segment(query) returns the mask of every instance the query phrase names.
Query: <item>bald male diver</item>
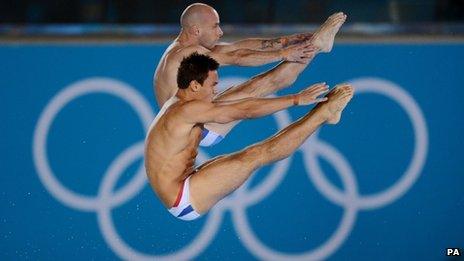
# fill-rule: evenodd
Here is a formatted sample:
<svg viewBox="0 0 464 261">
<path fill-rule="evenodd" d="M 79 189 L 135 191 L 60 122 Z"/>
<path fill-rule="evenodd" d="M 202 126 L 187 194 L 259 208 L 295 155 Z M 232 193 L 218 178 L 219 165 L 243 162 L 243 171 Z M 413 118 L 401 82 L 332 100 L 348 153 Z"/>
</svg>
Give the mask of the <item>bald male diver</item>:
<svg viewBox="0 0 464 261">
<path fill-rule="evenodd" d="M 219 40 L 223 34 L 220 25 L 219 15 L 214 8 L 205 4 L 196 3 L 189 6 L 185 9 L 180 18 L 181 30 L 178 36 L 166 50 L 160 60 L 155 72 L 153 81 L 154 91 L 158 105 L 161 109 L 167 100 L 176 95 L 178 89 L 176 79 L 178 67 L 183 58 L 194 52 L 208 55 L 214 59 L 221 65 L 232 65 L 255 66 L 278 61 L 284 61 L 270 70 L 258 75 L 239 85 L 229 88 L 215 98 L 219 101 L 234 100 L 253 97 L 265 97 L 291 85 L 312 60 L 317 53 L 331 51 L 336 34 L 346 19 L 346 15 L 342 13 L 337 13 L 329 17 L 325 23 L 314 33 L 303 33 L 271 39 L 246 39 L 231 43 L 220 43 Z M 201 146 L 210 146 L 220 142 L 238 121 L 227 123 L 206 123 L 203 133 L 203 137 L 200 143 Z"/>
<path fill-rule="evenodd" d="M 215 60 L 205 55 L 195 53 L 183 59 L 178 70 L 177 80 L 178 92 L 165 103 L 151 125 L 145 141 L 145 165 L 150 185 L 171 214 L 182 220 L 194 220 L 209 210 L 219 201 L 242 185 L 250 176 L 253 171 L 262 166 L 285 158 L 295 151 L 315 130 L 324 124 L 336 124 L 340 119 L 342 111 L 353 96 L 353 88 L 346 84 L 338 85 L 324 97 L 319 97 L 328 91 L 328 86 L 323 83 L 315 84 L 296 94 L 273 98 L 247 98 L 234 101 L 225 101 L 214 99 L 218 82 L 217 70 L 219 65 Z M 293 106 L 304 106 L 315 103 L 319 103 L 306 115 L 268 139 L 231 154 L 219 156 L 195 168 L 194 164 L 204 125 L 209 123 L 226 124 L 238 120 L 262 117 Z"/>
</svg>

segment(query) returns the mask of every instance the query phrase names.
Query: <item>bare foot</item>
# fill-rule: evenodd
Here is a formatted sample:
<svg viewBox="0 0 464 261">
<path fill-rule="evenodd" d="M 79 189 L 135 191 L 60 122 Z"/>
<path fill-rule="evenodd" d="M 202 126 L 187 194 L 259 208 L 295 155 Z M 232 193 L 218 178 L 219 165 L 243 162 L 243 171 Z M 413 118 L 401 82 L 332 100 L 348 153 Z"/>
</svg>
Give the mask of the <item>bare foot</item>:
<svg viewBox="0 0 464 261">
<path fill-rule="evenodd" d="M 329 17 L 326 21 L 315 33 L 313 37 L 313 45 L 317 47 L 320 52 L 324 52 L 326 53 L 331 51 L 333 46 L 335 36 L 345 21 L 347 17 L 344 13 L 340 12 L 334 14 Z"/>
<path fill-rule="evenodd" d="M 337 124 L 340 120 L 342 111 L 346 106 L 353 96 L 354 90 L 352 86 L 348 84 L 339 84 L 332 89 L 326 96 L 328 99 L 328 101 L 319 104 L 319 109 L 323 111 L 326 118 L 326 122 L 330 124 Z"/>
</svg>

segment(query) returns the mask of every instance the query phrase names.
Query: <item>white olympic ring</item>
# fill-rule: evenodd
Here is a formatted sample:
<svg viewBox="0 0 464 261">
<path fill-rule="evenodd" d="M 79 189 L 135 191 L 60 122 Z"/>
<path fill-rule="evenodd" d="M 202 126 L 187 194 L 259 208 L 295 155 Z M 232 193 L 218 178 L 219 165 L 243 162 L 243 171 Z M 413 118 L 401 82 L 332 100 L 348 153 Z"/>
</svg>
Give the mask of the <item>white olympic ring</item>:
<svg viewBox="0 0 464 261">
<path fill-rule="evenodd" d="M 329 239 L 316 249 L 307 252 L 295 254 L 282 253 L 269 248 L 258 239 L 249 225 L 246 214 L 246 208 L 258 203 L 274 191 L 286 175 L 291 161 L 291 157 L 276 163 L 261 183 L 250 190 L 248 188 L 249 180 L 235 192 L 220 202 L 210 211 L 201 231 L 189 245 L 170 255 L 149 255 L 141 253 L 127 245 L 117 233 L 112 220 L 111 210 L 123 204 L 139 193 L 146 184 L 145 169 L 141 166 L 132 180 L 118 191 L 112 191 L 124 170 L 138 159 L 143 158 L 143 142 L 132 145 L 115 158 L 105 173 L 97 196 L 93 198 L 78 194 L 64 187 L 54 175 L 49 165 L 46 148 L 48 132 L 53 121 L 63 107 L 77 97 L 90 93 L 101 92 L 117 96 L 133 107 L 137 113 L 146 132 L 153 118 L 153 112 L 144 98 L 133 87 L 116 80 L 104 78 L 90 78 L 70 85 L 53 97 L 40 116 L 34 133 L 33 148 L 33 158 L 40 180 L 48 191 L 60 202 L 72 208 L 84 211 L 96 211 L 99 226 L 105 240 L 114 252 L 122 258 L 133 260 L 171 259 L 180 260 L 192 259 L 203 251 L 213 239 L 220 226 L 224 211 L 230 210 L 235 228 L 242 243 L 255 257 L 268 260 L 294 259 L 299 260 L 320 260 L 328 257 L 338 249 L 351 232 L 358 210 L 380 208 L 398 199 L 412 186 L 419 176 L 425 162 L 428 148 L 428 136 L 425 120 L 419 107 L 410 95 L 393 83 L 378 78 L 363 78 L 350 81 L 356 88 L 357 95 L 366 92 L 373 92 L 389 97 L 395 101 L 404 109 L 411 120 L 414 129 L 415 139 L 414 155 L 405 173 L 399 181 L 384 192 L 366 196 L 359 195 L 354 172 L 345 157 L 332 146 L 318 138 L 318 133 L 313 134 L 300 148 L 304 156 L 304 163 L 308 176 L 318 191 L 332 202 L 344 208 L 344 214 L 338 227 Z M 318 154 L 333 165 L 336 172 L 341 174 L 341 178 L 345 191 L 341 192 L 326 179 L 317 160 Z M 280 130 L 290 123 L 290 117 L 285 110 L 274 114 L 277 124 Z M 247 79 L 236 77 L 232 77 L 224 80 L 236 84 Z M 200 149 L 199 159 L 204 162 L 209 157 Z"/>
<path fill-rule="evenodd" d="M 395 84 L 387 81 L 375 78 L 365 78 L 349 81 L 356 89 L 356 96 L 367 91 L 384 95 L 392 99 L 405 109 L 413 125 L 415 137 L 415 147 L 413 159 L 405 173 L 398 183 L 379 195 L 363 197 L 358 195 L 357 186 L 352 169 L 343 155 L 330 145 L 318 139 L 318 132 L 314 133 L 300 148 L 303 152 L 305 165 L 310 178 L 318 191 L 332 202 L 345 208 L 345 213 L 336 233 L 327 241 L 317 249 L 307 253 L 296 255 L 290 255 L 274 251 L 266 246 L 253 234 L 246 218 L 244 208 L 239 205 L 235 205 L 233 216 L 235 226 L 244 242 L 244 246 L 257 257 L 266 260 L 281 260 L 286 259 L 309 260 L 319 260 L 331 255 L 341 244 L 351 230 L 358 210 L 378 208 L 392 202 L 400 197 L 412 186 L 419 176 L 426 159 L 428 138 L 425 120 L 417 104 L 408 94 Z M 341 178 L 347 193 L 343 194 L 334 186 L 329 183 L 318 164 L 317 157 L 318 153 L 324 157 L 333 164 L 337 172 L 341 174 Z M 272 184 L 273 189 L 279 184 Z"/>
</svg>

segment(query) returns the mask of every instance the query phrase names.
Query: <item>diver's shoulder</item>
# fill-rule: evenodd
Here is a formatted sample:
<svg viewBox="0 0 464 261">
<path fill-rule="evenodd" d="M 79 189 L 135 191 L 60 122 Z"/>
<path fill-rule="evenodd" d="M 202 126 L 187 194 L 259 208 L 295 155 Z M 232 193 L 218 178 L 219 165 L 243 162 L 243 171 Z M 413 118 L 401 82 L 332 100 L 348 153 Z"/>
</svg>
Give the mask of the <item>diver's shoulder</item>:
<svg viewBox="0 0 464 261">
<path fill-rule="evenodd" d="M 176 53 L 180 55 L 185 56 L 189 55 L 195 52 L 199 53 L 200 54 L 204 54 L 210 51 L 210 50 L 200 45 L 189 45 L 191 46 L 186 46 L 179 49 L 178 50 Z"/>
</svg>

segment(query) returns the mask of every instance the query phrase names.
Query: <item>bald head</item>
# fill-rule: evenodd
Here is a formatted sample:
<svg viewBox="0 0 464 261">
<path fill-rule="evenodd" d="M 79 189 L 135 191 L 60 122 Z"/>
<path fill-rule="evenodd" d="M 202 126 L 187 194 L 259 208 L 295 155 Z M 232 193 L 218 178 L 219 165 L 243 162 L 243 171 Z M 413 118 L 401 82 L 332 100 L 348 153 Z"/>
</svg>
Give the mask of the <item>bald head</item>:
<svg viewBox="0 0 464 261">
<path fill-rule="evenodd" d="M 196 3 L 187 7 L 182 14 L 180 20 L 182 29 L 180 34 L 187 37 L 183 39 L 189 39 L 190 44 L 197 44 L 201 45 L 206 48 L 211 49 L 223 35 L 222 28 L 221 30 L 220 25 L 219 16 L 215 9 L 208 5 L 200 3 Z"/>
<path fill-rule="evenodd" d="M 209 20 L 214 19 L 219 16 L 218 15 L 215 9 L 208 5 L 201 3 L 196 3 L 189 5 L 183 12 L 180 21 L 182 27 L 184 28 L 188 28 L 192 26 L 198 26 L 204 23 Z"/>
</svg>

